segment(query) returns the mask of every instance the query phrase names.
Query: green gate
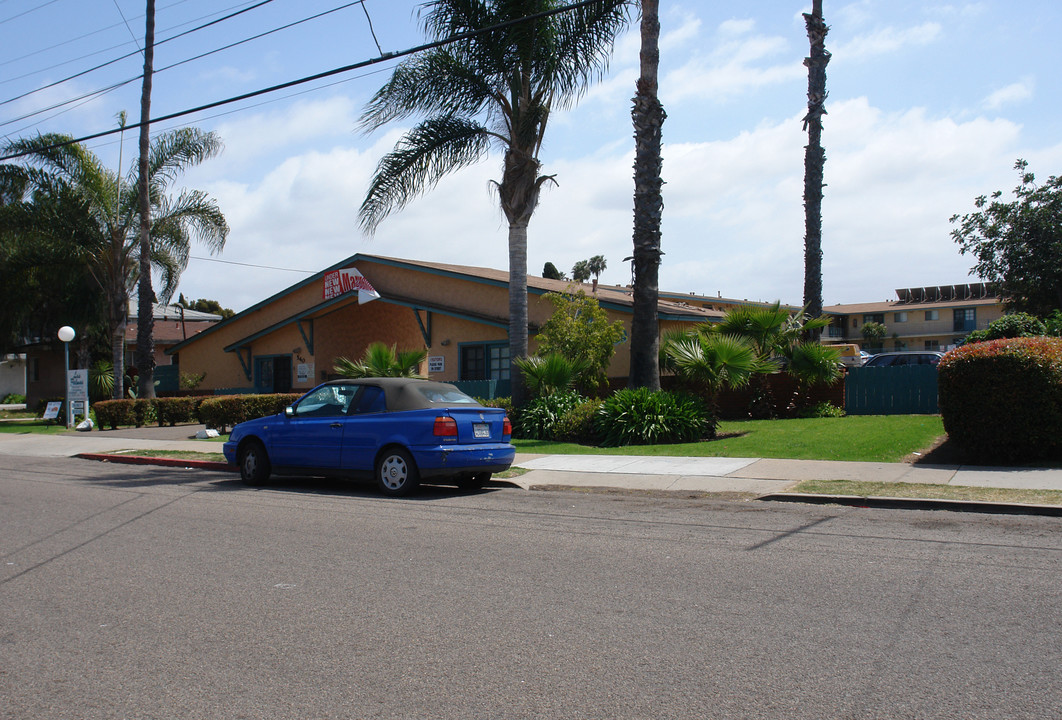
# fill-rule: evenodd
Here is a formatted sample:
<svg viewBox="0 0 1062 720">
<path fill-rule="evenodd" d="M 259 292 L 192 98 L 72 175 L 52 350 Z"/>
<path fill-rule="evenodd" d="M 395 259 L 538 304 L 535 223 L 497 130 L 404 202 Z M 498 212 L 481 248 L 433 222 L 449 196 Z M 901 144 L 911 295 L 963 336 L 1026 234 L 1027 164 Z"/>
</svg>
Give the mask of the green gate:
<svg viewBox="0 0 1062 720">
<path fill-rule="evenodd" d="M 904 365 L 898 366 L 852 368 L 847 374 L 845 380 L 845 409 L 847 414 L 855 415 L 868 414 L 935 414 L 939 412 L 937 401 L 937 368 L 932 365 Z"/>
</svg>

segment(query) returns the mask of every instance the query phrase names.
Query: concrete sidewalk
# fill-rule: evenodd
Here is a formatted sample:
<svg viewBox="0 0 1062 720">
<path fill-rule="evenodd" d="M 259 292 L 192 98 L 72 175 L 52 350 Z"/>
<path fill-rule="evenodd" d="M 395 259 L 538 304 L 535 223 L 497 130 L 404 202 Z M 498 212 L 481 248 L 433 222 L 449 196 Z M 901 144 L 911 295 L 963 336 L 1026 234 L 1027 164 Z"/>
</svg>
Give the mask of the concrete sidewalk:
<svg viewBox="0 0 1062 720">
<path fill-rule="evenodd" d="M 529 472 L 507 481 L 527 489 L 550 487 L 603 488 L 667 492 L 730 493 L 754 496 L 784 494 L 805 479 L 931 484 L 1031 490 L 1062 490 L 1062 469 L 1004 468 L 973 466 L 925 466 L 902 463 L 877 463 L 709 457 L 652 457 L 613 455 L 539 455 L 518 453 L 514 465 Z M 57 457 L 126 451 L 135 456 L 153 450 L 171 450 L 222 453 L 221 443 L 193 438 L 202 425 L 186 425 L 170 428 L 149 427 L 111 431 L 71 432 L 55 435 L 0 433 L 0 454 Z"/>
</svg>

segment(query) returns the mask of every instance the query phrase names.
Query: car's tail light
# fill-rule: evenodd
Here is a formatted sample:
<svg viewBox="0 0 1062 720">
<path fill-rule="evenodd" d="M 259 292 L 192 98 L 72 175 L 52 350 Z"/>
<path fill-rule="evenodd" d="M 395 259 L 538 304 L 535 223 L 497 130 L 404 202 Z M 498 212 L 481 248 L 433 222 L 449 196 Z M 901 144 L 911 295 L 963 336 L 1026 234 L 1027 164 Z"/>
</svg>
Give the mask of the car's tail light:
<svg viewBox="0 0 1062 720">
<path fill-rule="evenodd" d="M 505 416 L 503 422 L 503 436 L 512 436 L 512 425 L 510 420 L 508 416 Z"/>
<path fill-rule="evenodd" d="M 433 429 L 434 436 L 443 437 L 458 437 L 458 429 L 456 419 L 446 416 L 440 416 L 435 418 Z"/>
</svg>

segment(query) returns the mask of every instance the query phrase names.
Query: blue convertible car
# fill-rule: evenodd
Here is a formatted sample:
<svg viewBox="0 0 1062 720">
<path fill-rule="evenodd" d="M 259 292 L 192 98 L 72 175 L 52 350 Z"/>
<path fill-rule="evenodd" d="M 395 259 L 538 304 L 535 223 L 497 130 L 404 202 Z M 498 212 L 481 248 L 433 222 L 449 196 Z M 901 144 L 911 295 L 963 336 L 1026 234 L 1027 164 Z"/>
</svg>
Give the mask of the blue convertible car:
<svg viewBox="0 0 1062 720">
<path fill-rule="evenodd" d="M 284 413 L 240 423 L 234 427 L 223 449 L 228 462 L 238 464 L 243 480 L 254 485 L 265 481 L 274 471 L 280 474 L 343 475 L 374 478 L 383 493 L 394 496 L 410 494 L 423 478 L 442 478 L 466 488 L 481 487 L 493 473 L 509 469 L 515 455 L 510 421 L 503 409 L 484 407 L 453 385 L 411 378 L 368 378 L 332 381 L 316 387 L 286 409 Z"/>
</svg>

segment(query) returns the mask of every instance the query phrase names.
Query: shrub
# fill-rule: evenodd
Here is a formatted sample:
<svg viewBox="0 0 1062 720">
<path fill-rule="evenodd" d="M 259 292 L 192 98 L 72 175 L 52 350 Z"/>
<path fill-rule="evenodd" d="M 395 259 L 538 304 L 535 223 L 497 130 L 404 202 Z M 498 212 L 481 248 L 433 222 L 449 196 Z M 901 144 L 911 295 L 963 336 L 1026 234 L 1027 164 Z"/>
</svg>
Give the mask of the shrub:
<svg viewBox="0 0 1062 720">
<path fill-rule="evenodd" d="M 938 387 L 939 403 L 944 426 L 950 438 L 973 459 L 982 462 L 1025 462 L 1042 458 L 1062 456 L 1062 339 L 1040 337 L 1004 339 L 964 346 L 946 354 L 938 367 Z"/>
<path fill-rule="evenodd" d="M 196 413 L 198 405 L 204 400 L 200 397 L 169 397 L 155 399 L 157 420 L 160 427 L 166 424 L 172 427 L 177 423 L 193 422 L 197 417 Z"/>
<path fill-rule="evenodd" d="M 826 401 L 822 401 L 796 411 L 795 417 L 802 418 L 844 417 L 846 414 L 844 409 Z"/>
<path fill-rule="evenodd" d="M 0 400 L 0 404 L 26 404 L 26 397 L 27 396 L 15 393 L 9 393 Z"/>
<path fill-rule="evenodd" d="M 514 435 L 526 439 L 549 440 L 555 439 L 555 427 L 562 417 L 578 405 L 585 401 L 584 397 L 573 391 L 568 391 L 541 396 L 530 401 L 520 412 L 518 421 L 514 421 Z"/>
<path fill-rule="evenodd" d="M 563 442 L 570 442 L 585 445 L 596 445 L 599 441 L 599 434 L 597 428 L 597 416 L 602 404 L 600 400 L 587 400 L 577 404 L 559 418 L 553 426 L 553 439 Z"/>
<path fill-rule="evenodd" d="M 605 400 L 598 413 L 597 426 L 602 438 L 602 445 L 612 446 L 690 442 L 714 437 L 717 421 L 706 404 L 694 396 L 663 391 L 654 392 L 645 388 L 621 390 Z"/>
<path fill-rule="evenodd" d="M 965 343 L 974 343 L 1007 338 L 1042 336 L 1046 334 L 1046 326 L 1040 319 L 1027 313 L 1021 312 L 1005 315 L 991 322 L 986 330 L 977 330 L 970 333 L 966 339 Z"/>
<path fill-rule="evenodd" d="M 203 400 L 198 409 L 199 420 L 209 427 L 224 432 L 226 428 L 248 420 L 279 413 L 300 397 L 301 393 L 286 393 L 288 394 L 234 395 L 213 397 Z"/>
<path fill-rule="evenodd" d="M 134 410 L 134 401 L 127 399 L 119 400 L 101 400 L 93 404 L 92 408 L 96 415 L 98 425 L 101 430 L 106 427 L 116 430 L 119 425 L 136 425 L 136 418 Z"/>
</svg>

